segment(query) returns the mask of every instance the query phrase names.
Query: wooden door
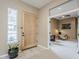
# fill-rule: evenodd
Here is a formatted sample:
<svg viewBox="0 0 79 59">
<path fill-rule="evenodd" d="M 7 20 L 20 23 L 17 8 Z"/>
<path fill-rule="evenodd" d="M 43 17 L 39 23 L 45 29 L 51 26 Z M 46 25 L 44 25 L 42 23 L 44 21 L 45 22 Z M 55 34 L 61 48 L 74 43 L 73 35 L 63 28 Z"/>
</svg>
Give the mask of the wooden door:
<svg viewBox="0 0 79 59">
<path fill-rule="evenodd" d="M 22 28 L 22 43 L 21 47 L 22 45 L 22 50 L 25 49 L 33 47 L 37 45 L 36 35 L 37 29 L 37 17 L 33 14 L 28 12 L 24 12 L 23 15 Z"/>
</svg>

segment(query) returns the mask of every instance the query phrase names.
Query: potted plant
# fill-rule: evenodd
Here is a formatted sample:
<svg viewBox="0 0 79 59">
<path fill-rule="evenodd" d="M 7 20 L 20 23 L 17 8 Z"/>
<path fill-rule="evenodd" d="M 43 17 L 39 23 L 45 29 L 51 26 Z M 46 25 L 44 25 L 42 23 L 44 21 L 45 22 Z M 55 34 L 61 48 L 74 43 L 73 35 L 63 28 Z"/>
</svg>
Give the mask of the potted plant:
<svg viewBox="0 0 79 59">
<path fill-rule="evenodd" d="M 19 46 L 18 42 L 14 43 L 10 43 L 9 45 L 8 54 L 10 59 L 16 58 L 18 55 L 19 50 Z"/>
</svg>

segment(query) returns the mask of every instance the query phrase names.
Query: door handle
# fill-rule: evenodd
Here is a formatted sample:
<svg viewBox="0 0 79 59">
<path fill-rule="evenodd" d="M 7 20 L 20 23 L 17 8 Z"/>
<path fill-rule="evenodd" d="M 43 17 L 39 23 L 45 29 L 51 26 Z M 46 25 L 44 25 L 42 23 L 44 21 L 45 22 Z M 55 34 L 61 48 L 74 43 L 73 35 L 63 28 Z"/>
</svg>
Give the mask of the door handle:
<svg viewBox="0 0 79 59">
<path fill-rule="evenodd" d="M 24 34 L 24 32 L 21 33 Z"/>
<path fill-rule="evenodd" d="M 22 36 L 24 36 L 23 34 Z"/>
<path fill-rule="evenodd" d="M 24 36 L 24 32 L 22 32 L 22 36 Z"/>
</svg>

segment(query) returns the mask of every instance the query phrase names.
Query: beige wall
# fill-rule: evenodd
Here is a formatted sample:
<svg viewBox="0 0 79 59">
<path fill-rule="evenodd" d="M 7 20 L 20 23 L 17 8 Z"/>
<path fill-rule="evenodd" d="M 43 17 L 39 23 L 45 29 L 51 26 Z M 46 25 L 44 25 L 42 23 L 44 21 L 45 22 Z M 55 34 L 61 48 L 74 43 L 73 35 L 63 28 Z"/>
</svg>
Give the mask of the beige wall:
<svg viewBox="0 0 79 59">
<path fill-rule="evenodd" d="M 69 40 L 72 40 L 77 39 L 77 34 L 76 36 L 77 32 L 76 34 L 77 30 L 77 27 L 76 29 L 77 25 L 76 20 L 78 19 L 74 18 L 70 18 L 68 19 L 64 19 L 60 21 L 60 27 L 59 27 L 62 34 L 62 35 L 67 34 L 69 36 Z M 65 23 L 70 23 L 71 25 L 71 29 L 60 29 L 62 28 L 62 24 L 67 24 Z"/>
<path fill-rule="evenodd" d="M 62 34 L 63 35 L 67 34 L 69 37 L 68 41 L 69 40 L 73 40 L 76 39 L 77 41 L 77 18 L 69 18 L 67 19 L 60 20 L 54 19 L 52 19 L 51 22 L 51 30 L 52 34 L 57 36 L 58 34 L 58 29 Z M 62 29 L 62 24 L 66 24 L 69 23 L 71 24 L 71 29 Z"/>
<path fill-rule="evenodd" d="M 48 20 L 49 22 L 48 16 L 49 18 L 49 8 L 55 7 L 56 6 L 68 0 L 53 0 L 53 2 L 52 2 L 40 9 L 39 14 L 39 25 L 38 23 L 39 27 L 38 40 L 38 44 L 48 48 L 48 42 L 49 36 L 48 38 L 49 31 L 48 33 L 49 28 L 49 24 Z"/>
<path fill-rule="evenodd" d="M 52 19 L 51 22 L 51 29 L 50 29 L 52 34 L 57 36 L 58 34 L 58 30 L 59 26 L 58 28 L 59 22 L 57 19 Z"/>
<path fill-rule="evenodd" d="M 7 27 L 8 17 L 7 19 L 8 15 L 8 8 L 11 8 L 19 10 L 18 11 L 18 33 L 19 31 L 18 35 L 19 39 L 18 37 L 19 41 L 20 39 L 19 35 L 20 37 L 20 22 L 22 19 L 22 11 L 25 10 L 29 12 L 33 13 L 37 15 L 38 13 L 37 9 L 36 9 L 32 7 L 17 0 L 0 0 L 0 55 L 2 55 L 6 54 L 8 49 L 7 40 Z"/>
</svg>

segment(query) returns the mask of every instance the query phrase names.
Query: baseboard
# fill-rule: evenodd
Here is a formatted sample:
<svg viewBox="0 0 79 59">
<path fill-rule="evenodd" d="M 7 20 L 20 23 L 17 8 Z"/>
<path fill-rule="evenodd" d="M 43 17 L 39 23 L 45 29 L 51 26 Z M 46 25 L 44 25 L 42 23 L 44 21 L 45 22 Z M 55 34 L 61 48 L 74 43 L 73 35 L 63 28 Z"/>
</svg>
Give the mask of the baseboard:
<svg viewBox="0 0 79 59">
<path fill-rule="evenodd" d="M 0 55 L 0 58 L 8 57 L 8 54 L 3 54 L 5 55 Z"/>
<path fill-rule="evenodd" d="M 36 47 L 38 46 L 36 45 L 22 50 L 23 51 Z"/>
<path fill-rule="evenodd" d="M 41 45 L 38 45 L 38 47 L 40 47 L 44 49 L 50 49 Z"/>
</svg>

